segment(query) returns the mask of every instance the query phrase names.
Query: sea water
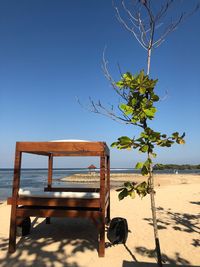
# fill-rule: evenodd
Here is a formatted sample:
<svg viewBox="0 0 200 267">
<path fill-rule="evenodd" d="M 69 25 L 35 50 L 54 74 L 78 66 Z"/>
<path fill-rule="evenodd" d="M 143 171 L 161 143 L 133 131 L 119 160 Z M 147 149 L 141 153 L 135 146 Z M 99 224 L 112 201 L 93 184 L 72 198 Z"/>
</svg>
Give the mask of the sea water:
<svg viewBox="0 0 200 267">
<path fill-rule="evenodd" d="M 32 191 L 36 191 L 43 188 L 47 186 L 48 169 L 22 169 L 21 172 L 20 187 L 31 190 Z M 0 169 L 0 201 L 7 199 L 7 197 L 11 196 L 12 192 L 13 174 L 13 169 Z M 54 169 L 53 171 L 53 175 L 54 185 L 57 186 L 65 186 L 66 183 L 59 180 L 61 178 L 66 177 L 72 175 L 76 173 L 87 173 L 88 169 L 69 168 L 67 169 Z M 111 169 L 111 173 L 136 173 L 140 172 L 138 170 L 130 169 L 119 168 L 117 169 Z M 200 170 L 185 170 L 181 171 L 180 169 L 179 173 L 196 173 L 200 174 Z M 164 171 L 157 171 L 157 173 L 174 173 L 174 170 L 166 170 Z M 69 182 L 67 186 L 70 186 Z M 98 168 L 97 171 L 98 173 Z"/>
</svg>

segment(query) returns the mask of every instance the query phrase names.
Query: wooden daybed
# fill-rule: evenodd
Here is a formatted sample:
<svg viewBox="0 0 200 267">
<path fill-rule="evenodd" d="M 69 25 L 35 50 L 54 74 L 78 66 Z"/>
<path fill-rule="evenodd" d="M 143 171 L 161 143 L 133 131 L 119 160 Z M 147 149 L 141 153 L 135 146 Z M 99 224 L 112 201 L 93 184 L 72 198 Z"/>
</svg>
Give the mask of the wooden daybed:
<svg viewBox="0 0 200 267">
<path fill-rule="evenodd" d="M 46 218 L 47 222 L 50 222 L 50 217 L 89 217 L 94 221 L 97 227 L 98 231 L 99 242 L 98 253 L 100 257 L 104 257 L 105 245 L 105 223 L 110 221 L 110 161 L 109 150 L 105 142 L 101 142 L 71 141 L 60 141 L 58 142 L 16 142 L 16 148 L 12 197 L 7 199 L 7 203 L 12 205 L 11 210 L 10 230 L 9 241 L 9 252 L 12 253 L 16 251 L 16 229 L 19 221 L 31 216 L 43 217 Z M 100 184 L 99 188 L 75 188 L 53 187 L 52 182 L 53 158 L 62 156 L 95 156 L 100 158 Z M 45 192 L 31 194 L 31 192 L 24 191 L 20 189 L 20 175 L 22 156 L 23 153 L 28 153 L 48 156 L 48 179 L 47 188 L 41 189 Z"/>
</svg>

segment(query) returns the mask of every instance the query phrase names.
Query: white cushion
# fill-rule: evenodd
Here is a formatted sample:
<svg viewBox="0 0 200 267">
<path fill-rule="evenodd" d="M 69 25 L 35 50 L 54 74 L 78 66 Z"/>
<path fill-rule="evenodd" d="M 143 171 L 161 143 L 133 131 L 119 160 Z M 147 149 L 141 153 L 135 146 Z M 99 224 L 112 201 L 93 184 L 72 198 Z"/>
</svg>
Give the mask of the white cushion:
<svg viewBox="0 0 200 267">
<path fill-rule="evenodd" d="M 100 196 L 100 194 L 99 193 L 91 192 L 58 192 L 36 191 L 32 192 L 29 190 L 25 190 L 20 188 L 19 191 L 19 196 L 27 196 L 39 198 L 41 197 L 44 198 L 50 198 L 48 197 L 55 198 L 79 198 L 88 199 L 99 198 Z"/>
<path fill-rule="evenodd" d="M 61 140 L 52 140 L 48 142 L 90 142 L 92 141 L 85 140 L 71 139 L 65 139 Z"/>
</svg>

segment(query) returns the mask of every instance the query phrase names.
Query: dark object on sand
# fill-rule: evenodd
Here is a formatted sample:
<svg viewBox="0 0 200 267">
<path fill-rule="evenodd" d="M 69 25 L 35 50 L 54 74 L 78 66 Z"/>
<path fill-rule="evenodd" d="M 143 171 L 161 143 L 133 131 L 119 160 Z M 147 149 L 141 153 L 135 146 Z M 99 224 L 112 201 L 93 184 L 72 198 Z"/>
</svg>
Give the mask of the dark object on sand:
<svg viewBox="0 0 200 267">
<path fill-rule="evenodd" d="M 113 244 L 125 244 L 128 236 L 128 227 L 127 220 L 124 218 L 118 217 L 111 219 L 110 225 L 108 229 L 107 236 L 108 240 Z"/>
</svg>

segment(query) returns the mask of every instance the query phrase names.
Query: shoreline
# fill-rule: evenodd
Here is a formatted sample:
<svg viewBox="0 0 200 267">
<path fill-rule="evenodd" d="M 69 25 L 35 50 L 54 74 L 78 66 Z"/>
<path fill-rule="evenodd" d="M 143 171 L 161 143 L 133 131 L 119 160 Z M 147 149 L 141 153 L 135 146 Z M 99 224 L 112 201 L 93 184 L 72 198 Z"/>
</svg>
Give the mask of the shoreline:
<svg viewBox="0 0 200 267">
<path fill-rule="evenodd" d="M 200 174 L 154 174 L 155 182 L 155 186 L 167 185 L 178 184 L 183 184 L 200 183 Z M 95 183 L 99 182 L 101 176 L 97 173 L 93 174 L 75 174 L 61 178 L 57 180 L 61 182 L 80 183 Z M 123 183 L 130 180 L 139 183 L 145 180 L 147 180 L 147 177 L 140 174 L 115 173 L 111 173 L 110 176 L 110 184 L 113 185 L 117 183 Z"/>
</svg>

